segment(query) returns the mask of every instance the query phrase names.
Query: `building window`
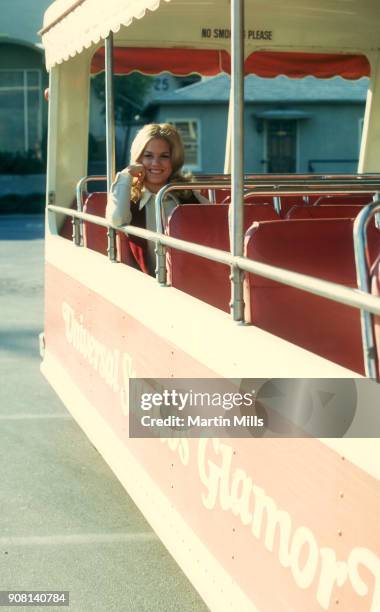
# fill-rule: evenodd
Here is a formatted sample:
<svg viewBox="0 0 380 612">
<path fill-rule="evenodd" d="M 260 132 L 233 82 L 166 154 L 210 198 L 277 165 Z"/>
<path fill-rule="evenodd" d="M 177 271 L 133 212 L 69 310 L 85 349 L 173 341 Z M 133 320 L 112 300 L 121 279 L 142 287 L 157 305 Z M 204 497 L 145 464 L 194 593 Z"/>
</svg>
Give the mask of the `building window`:
<svg viewBox="0 0 380 612">
<path fill-rule="evenodd" d="M 184 144 L 185 156 L 185 168 L 193 170 L 201 170 L 200 149 L 200 133 L 199 120 L 195 119 L 188 119 L 174 120 L 168 119 L 167 122 L 175 126 L 181 135 Z"/>
<path fill-rule="evenodd" d="M 40 151 L 42 135 L 42 111 L 41 88 L 41 70 L 0 70 L 0 147 L 2 151 L 13 153 L 22 153 L 31 152 L 38 155 Z"/>
</svg>

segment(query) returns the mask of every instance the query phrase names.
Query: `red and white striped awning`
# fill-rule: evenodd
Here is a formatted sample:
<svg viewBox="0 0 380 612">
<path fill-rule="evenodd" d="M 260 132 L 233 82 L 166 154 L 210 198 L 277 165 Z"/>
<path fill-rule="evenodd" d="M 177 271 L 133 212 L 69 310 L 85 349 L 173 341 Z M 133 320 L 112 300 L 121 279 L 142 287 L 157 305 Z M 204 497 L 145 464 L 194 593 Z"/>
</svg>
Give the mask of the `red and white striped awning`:
<svg viewBox="0 0 380 612">
<path fill-rule="evenodd" d="M 293 78 L 302 78 L 308 76 L 314 76 L 318 78 L 329 78 L 338 75 L 348 79 L 356 79 L 370 75 L 370 65 L 365 55 L 322 54 L 287 52 L 256 51 L 246 58 L 244 65 L 244 75 L 253 74 L 266 78 L 271 78 L 279 75 L 283 75 Z M 150 75 L 167 72 L 180 76 L 196 73 L 206 76 L 214 76 L 222 72 L 230 73 L 231 69 L 230 56 L 227 51 L 192 49 L 190 54 L 188 49 L 178 48 L 173 49 L 157 48 L 137 48 L 115 47 L 114 52 L 114 74 L 128 74 L 135 71 Z M 105 67 L 104 46 L 96 51 L 91 64 L 91 70 L 93 74 L 103 71 Z"/>
<path fill-rule="evenodd" d="M 168 71 L 181 75 L 197 72 L 204 75 L 212 75 L 230 71 L 230 0 L 55 0 L 46 12 L 41 32 L 48 69 L 90 48 L 94 51 L 91 72 L 103 70 L 103 51 L 99 47 L 110 32 L 115 32 L 115 73 L 126 73 L 136 70 L 150 74 Z M 324 78 L 339 75 L 351 79 L 369 75 L 370 67 L 366 55 L 378 46 L 378 27 L 373 15 L 380 17 L 380 5 L 377 0 L 366 0 L 368 7 L 364 6 L 361 0 L 351 0 L 351 11 L 343 11 L 341 0 L 331 0 L 331 10 L 327 11 L 313 0 L 291 1 L 279 4 L 277 0 L 251 0 L 246 2 L 245 73 L 271 77 L 281 74 L 296 78 L 308 75 Z"/>
</svg>

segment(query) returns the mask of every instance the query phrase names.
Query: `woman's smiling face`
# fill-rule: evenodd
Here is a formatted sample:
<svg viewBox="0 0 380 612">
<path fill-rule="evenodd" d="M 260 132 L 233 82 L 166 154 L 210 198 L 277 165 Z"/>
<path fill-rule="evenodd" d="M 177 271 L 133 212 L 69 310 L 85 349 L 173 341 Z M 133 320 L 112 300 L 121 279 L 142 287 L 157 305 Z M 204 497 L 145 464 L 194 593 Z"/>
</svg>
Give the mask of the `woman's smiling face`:
<svg viewBox="0 0 380 612">
<path fill-rule="evenodd" d="M 158 137 L 151 139 L 147 144 L 141 157 L 140 162 L 144 167 L 145 174 L 144 179 L 144 184 L 148 190 L 156 194 L 163 186 L 167 184 L 173 170 L 172 168 L 171 153 L 169 144 L 165 139 Z"/>
</svg>

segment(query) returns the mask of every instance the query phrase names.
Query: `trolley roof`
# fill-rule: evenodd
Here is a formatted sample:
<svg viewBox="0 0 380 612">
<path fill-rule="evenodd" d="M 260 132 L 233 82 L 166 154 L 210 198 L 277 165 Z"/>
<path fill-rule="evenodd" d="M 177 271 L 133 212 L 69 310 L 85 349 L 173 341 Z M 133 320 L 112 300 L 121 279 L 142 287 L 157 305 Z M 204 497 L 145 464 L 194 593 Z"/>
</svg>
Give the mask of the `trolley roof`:
<svg viewBox="0 0 380 612">
<path fill-rule="evenodd" d="M 106 0 L 55 0 L 45 14 L 42 35 L 48 69 L 80 53 L 89 47 L 97 48 L 112 30 L 115 34 L 116 47 L 168 49 L 195 49 L 218 52 L 214 59 L 215 67 L 209 74 L 215 74 L 219 71 L 229 71 L 228 58 L 220 52 L 228 52 L 230 48 L 230 0 Z M 364 54 L 370 57 L 378 51 L 380 40 L 380 3 L 376 0 L 290 0 L 250 0 L 245 2 L 245 52 L 246 58 L 255 51 L 271 51 L 357 55 Z M 314 69 L 306 73 L 318 76 L 331 76 L 338 73 L 351 79 L 370 72 L 363 63 L 349 68 L 348 73 L 342 65 L 334 65 L 320 75 L 316 66 L 324 63 L 315 55 Z M 155 53 L 155 62 L 151 72 L 168 69 L 164 61 L 160 67 L 160 55 Z M 287 69 L 280 66 L 272 70 L 273 74 L 288 74 Z M 253 68 L 246 65 L 246 72 L 254 72 L 263 76 L 270 76 Z M 190 70 L 182 64 L 181 74 Z M 210 66 L 210 56 L 205 61 Z"/>
</svg>

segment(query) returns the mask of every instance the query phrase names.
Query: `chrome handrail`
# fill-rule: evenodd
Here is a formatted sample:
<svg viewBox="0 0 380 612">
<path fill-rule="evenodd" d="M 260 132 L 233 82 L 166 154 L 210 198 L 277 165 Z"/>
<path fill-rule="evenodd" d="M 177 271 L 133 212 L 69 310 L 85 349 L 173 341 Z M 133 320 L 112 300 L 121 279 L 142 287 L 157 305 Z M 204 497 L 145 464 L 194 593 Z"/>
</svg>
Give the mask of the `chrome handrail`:
<svg viewBox="0 0 380 612">
<path fill-rule="evenodd" d="M 358 288 L 363 292 L 370 293 L 369 278 L 369 269 L 367 253 L 367 242 L 366 231 L 370 220 L 374 215 L 380 211 L 380 202 L 379 195 L 377 192 L 373 202 L 362 209 L 355 219 L 353 229 L 355 258 Z M 372 313 L 363 308 L 361 311 L 361 325 L 363 345 L 363 350 L 366 375 L 373 378 L 377 376 L 377 365 L 375 340 L 373 326 Z"/>
<path fill-rule="evenodd" d="M 372 193 L 380 191 L 380 175 L 376 175 L 377 181 L 371 176 L 359 181 L 351 178 L 342 178 L 338 176 L 324 180 L 312 180 L 309 175 L 307 182 L 302 178 L 295 178 L 295 175 L 286 175 L 279 181 L 279 175 L 276 177 L 265 175 L 258 175 L 251 178 L 246 177 L 245 188 L 250 190 L 257 195 L 266 195 L 276 197 L 282 195 L 310 195 L 310 193 L 317 195 L 327 193 L 333 195 L 342 195 L 347 192 L 347 187 L 350 187 L 350 192 L 361 193 Z M 156 215 L 157 229 L 162 228 L 161 217 L 162 204 L 164 196 L 171 191 L 189 189 L 194 190 L 207 188 L 210 189 L 216 189 L 219 187 L 224 187 L 230 184 L 230 178 L 225 180 L 220 178 L 213 180 L 207 178 L 203 178 L 186 183 L 180 182 L 173 182 L 166 185 L 157 193 L 155 204 L 156 208 Z"/>
<path fill-rule="evenodd" d="M 356 175 L 344 174 L 335 175 L 285 174 L 246 174 L 244 177 L 245 181 L 254 181 L 268 183 L 272 183 L 275 181 L 285 181 L 293 184 L 297 184 L 301 181 L 307 181 L 314 185 L 314 182 L 319 182 L 323 181 L 323 184 L 329 184 L 328 181 L 347 181 L 346 185 L 350 184 L 357 185 L 359 182 L 366 185 L 369 180 L 372 183 L 377 180 L 378 184 L 376 190 L 380 190 L 380 174 L 360 174 Z M 210 191 L 219 187 L 226 187 L 231 185 L 231 175 L 227 174 L 204 174 L 192 176 L 194 183 L 201 183 L 203 188 L 208 188 L 211 182 L 214 186 L 210 187 Z M 76 186 L 76 191 L 77 211 L 83 211 L 83 199 L 84 187 L 90 182 L 107 182 L 107 176 L 103 175 L 90 175 L 84 177 L 79 180 Z M 193 183 L 192 181 L 185 183 L 193 188 Z M 184 183 L 178 183 L 178 187 L 183 189 Z M 244 187 L 250 190 L 251 186 L 244 184 Z M 368 187 L 364 192 L 372 192 Z M 175 185 L 176 183 L 172 183 L 169 185 Z"/>
<path fill-rule="evenodd" d="M 372 296 L 368 291 L 368 279 L 366 284 L 367 290 L 362 288 L 356 289 L 345 287 L 335 283 L 285 269 L 251 260 L 245 257 L 237 257 L 228 252 L 171 237 L 164 234 L 129 225 L 120 227 L 109 224 L 104 218 L 93 215 L 54 205 L 48 205 L 48 210 L 84 220 L 106 228 L 110 227 L 127 235 L 132 235 L 147 239 L 161 245 L 173 248 L 227 265 L 236 267 L 240 269 L 290 286 L 361 310 L 373 314 L 380 315 L 380 297 Z M 371 369 L 370 377 L 376 378 L 376 372 Z M 365 215 L 361 216 L 360 229 Z M 378 209 L 374 210 L 373 215 L 380 208 L 380 204 Z"/>
<path fill-rule="evenodd" d="M 292 180 L 322 181 L 333 180 L 367 181 L 365 180 L 376 181 L 380 181 L 380 173 L 340 174 L 329 174 L 323 173 L 319 174 L 301 173 L 280 174 L 270 173 L 260 173 L 256 174 L 244 174 L 244 180 L 262 180 L 262 179 L 271 181 Z M 226 182 L 231 182 L 231 174 L 226 174 L 217 173 L 213 174 L 194 174 L 190 176 L 196 180 L 208 180 L 212 181 L 217 180 L 223 180 Z"/>
<path fill-rule="evenodd" d="M 246 176 L 245 187 L 254 194 L 272 196 L 278 200 L 283 195 L 308 195 L 311 191 L 315 194 L 344 195 L 348 188 L 355 193 L 372 193 L 373 203 L 366 206 L 357 216 L 354 223 L 354 246 L 358 285 L 360 291 L 369 296 L 368 268 L 366 254 L 366 228 L 371 217 L 380 211 L 379 199 L 380 183 L 380 174 L 369 175 L 326 175 L 317 177 L 308 175 L 254 175 Z M 149 238 L 146 230 L 131 228 L 124 233 L 140 236 L 156 242 L 157 266 L 157 279 L 162 286 L 166 284 L 165 246 L 174 246 L 172 237 L 163 237 L 162 207 L 163 199 L 170 191 L 183 190 L 184 186 L 199 189 L 205 188 L 212 189 L 229 185 L 230 175 L 194 177 L 193 181 L 188 183 L 172 183 L 165 186 L 158 193 L 155 202 L 156 228 L 158 232 L 151 232 Z M 361 308 L 361 323 L 364 359 L 366 375 L 375 378 L 377 374 L 376 352 L 372 316 L 373 312 L 364 307 L 356 306 Z M 89 176 L 79 180 L 77 187 L 77 206 L 82 209 L 82 198 L 85 184 L 91 180 L 99 181 L 105 178 L 101 176 Z M 78 242 L 75 230 L 74 232 L 75 243 L 83 245 L 82 224 L 84 217 L 80 218 L 80 242 Z M 230 254 L 230 258 L 228 262 L 219 258 L 214 260 L 236 266 L 237 259 Z M 182 249 L 197 255 L 214 259 L 209 255 L 204 255 L 198 249 L 208 248 L 197 245 L 197 252 Z M 55 207 L 59 213 L 71 214 L 63 207 Z M 305 285 L 297 288 L 316 293 Z M 89 219 L 95 222 L 100 218 L 90 214 Z M 108 223 L 97 223 L 108 228 L 115 228 Z M 244 262 L 240 262 L 240 269 L 249 271 L 245 266 Z M 272 278 L 281 282 L 282 278 Z M 190 244 L 183 241 L 178 241 L 183 244 Z M 321 280 L 305 276 L 313 280 Z M 77 215 L 72 214 L 73 220 Z M 50 205 L 48 209 L 55 209 Z M 213 249 L 219 253 L 226 253 Z M 260 274 L 256 269 L 255 273 Z"/>
<path fill-rule="evenodd" d="M 360 183 L 365 184 L 370 181 L 371 183 L 378 181 L 379 184 L 377 190 L 380 188 L 380 174 L 359 174 L 355 175 L 349 174 L 338 174 L 334 175 L 318 174 L 248 174 L 244 175 L 245 181 L 262 181 L 272 183 L 275 181 L 282 181 L 299 183 L 299 181 L 307 181 L 311 183 L 323 181 L 324 184 L 331 180 L 336 181 L 347 181 L 347 184 L 356 184 Z M 215 188 L 220 187 L 231 185 L 231 175 L 227 174 L 203 174 L 199 175 L 195 174 L 191 178 L 196 182 L 218 183 Z M 102 181 L 106 182 L 108 177 L 99 175 L 91 175 L 83 177 L 79 180 L 76 187 L 77 205 L 77 210 L 82 210 L 84 186 L 89 182 Z M 193 184 L 190 180 L 189 184 Z"/>
<path fill-rule="evenodd" d="M 108 177 L 99 175 L 92 175 L 94 176 L 89 175 L 80 179 L 77 184 L 76 188 L 76 192 L 77 210 L 82 213 L 83 209 L 83 198 L 84 188 L 87 183 L 92 182 L 97 182 L 99 181 L 106 182 Z"/>
<path fill-rule="evenodd" d="M 111 192 L 111 187 L 115 179 L 116 171 L 116 137 L 115 114 L 115 107 L 114 100 L 115 96 L 114 87 L 113 69 L 114 61 L 113 54 L 114 56 L 113 31 L 111 29 L 105 39 L 105 104 L 106 126 L 106 163 L 107 185 L 107 191 Z M 116 233 L 111 227 L 107 231 L 107 247 L 110 259 L 116 262 Z"/>
<path fill-rule="evenodd" d="M 347 187 L 351 192 L 360 193 L 367 193 L 372 194 L 380 190 L 380 175 L 376 175 L 377 181 L 372 176 L 363 178 L 359 180 L 351 178 L 342 178 L 338 176 L 324 180 L 319 179 L 313 180 L 309 177 L 307 181 L 303 178 L 295 178 L 295 175 L 288 175 L 280 179 L 272 176 L 268 179 L 268 175 L 257 175 L 257 177 L 246 178 L 244 186 L 246 190 L 251 190 L 252 194 L 273 196 L 276 197 L 282 195 L 310 195 L 310 193 L 317 195 L 323 195 L 327 193 L 330 195 L 343 195 L 347 193 Z M 187 189 L 215 189 L 230 185 L 229 180 L 218 179 L 212 180 L 207 178 L 203 178 L 186 183 L 180 182 L 173 182 L 168 184 L 161 188 L 156 197 L 156 219 L 159 220 L 161 216 L 162 202 L 165 195 L 171 191 Z"/>
<path fill-rule="evenodd" d="M 245 182 L 245 187 L 257 195 L 271 196 L 277 200 L 274 204 L 277 213 L 280 205 L 279 198 L 283 195 L 304 195 L 328 193 L 334 195 L 347 193 L 347 187 L 357 193 L 374 193 L 380 191 L 380 174 L 367 176 L 361 175 L 342 177 L 338 175 L 332 176 L 325 180 L 315 179 L 309 175 L 304 175 L 300 178 L 293 175 L 285 175 L 281 182 L 275 182 L 272 175 L 256 175 L 257 179 L 250 179 Z M 155 202 L 156 231 L 163 234 L 163 221 L 162 217 L 163 203 L 165 196 L 172 191 L 181 190 L 188 188 L 195 190 L 207 187 L 213 189 L 228 184 L 224 179 L 211 182 L 207 179 L 187 183 L 173 182 L 166 185 L 156 194 Z M 160 281 L 163 285 L 166 281 L 165 250 L 161 244 L 157 248 L 157 266 L 160 276 Z M 375 176 L 378 181 L 373 181 Z M 305 176 L 309 177 L 306 182 Z"/>
</svg>

